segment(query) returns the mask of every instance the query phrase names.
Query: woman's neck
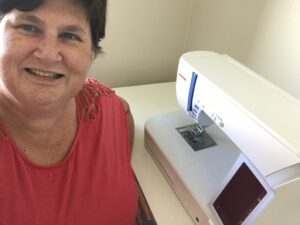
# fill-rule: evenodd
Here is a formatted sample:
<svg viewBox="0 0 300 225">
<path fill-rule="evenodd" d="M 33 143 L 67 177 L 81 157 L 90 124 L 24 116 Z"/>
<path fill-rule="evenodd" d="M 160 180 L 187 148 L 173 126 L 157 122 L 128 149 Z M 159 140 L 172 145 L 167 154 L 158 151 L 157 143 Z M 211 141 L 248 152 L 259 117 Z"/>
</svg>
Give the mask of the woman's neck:
<svg viewBox="0 0 300 225">
<path fill-rule="evenodd" d="M 39 164 L 48 164 L 55 163 L 63 159 L 63 158 L 67 153 L 72 143 L 76 133 L 77 127 L 76 106 L 75 99 L 73 99 L 68 103 L 58 109 L 46 112 L 45 109 L 39 111 L 35 109 L 30 113 L 19 110 L 16 110 L 16 108 L 1 104 L 0 113 L 1 119 L 5 126 L 5 130 L 21 151 L 24 151 L 28 158 Z"/>
<path fill-rule="evenodd" d="M 46 107 L 48 106 L 40 107 L 15 107 L 17 106 L 6 102 L 0 102 L 0 117 L 8 129 L 12 128 L 16 128 L 25 131 L 25 130 L 33 132 L 39 132 L 48 131 L 55 127 L 55 126 L 71 116 L 72 114 L 76 113 L 75 99 L 72 99 L 66 104 L 54 107 Z"/>
</svg>

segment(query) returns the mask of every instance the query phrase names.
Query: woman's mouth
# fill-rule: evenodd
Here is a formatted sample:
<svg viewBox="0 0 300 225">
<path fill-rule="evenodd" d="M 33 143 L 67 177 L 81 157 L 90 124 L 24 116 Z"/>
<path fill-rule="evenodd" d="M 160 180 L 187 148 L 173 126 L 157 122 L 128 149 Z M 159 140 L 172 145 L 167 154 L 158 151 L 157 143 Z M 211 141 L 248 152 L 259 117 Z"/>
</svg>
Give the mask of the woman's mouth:
<svg viewBox="0 0 300 225">
<path fill-rule="evenodd" d="M 43 71 L 35 69 L 29 68 L 24 69 L 29 73 L 35 76 L 48 77 L 48 78 L 57 79 L 63 77 L 63 74 L 56 73 Z"/>
</svg>

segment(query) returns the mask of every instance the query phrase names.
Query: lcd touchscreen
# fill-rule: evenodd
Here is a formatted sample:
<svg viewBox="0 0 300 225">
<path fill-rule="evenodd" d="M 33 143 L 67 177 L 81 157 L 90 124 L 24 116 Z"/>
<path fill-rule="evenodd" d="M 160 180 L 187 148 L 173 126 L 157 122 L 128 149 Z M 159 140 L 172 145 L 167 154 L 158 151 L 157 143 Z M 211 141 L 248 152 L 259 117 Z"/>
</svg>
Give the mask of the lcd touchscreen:
<svg viewBox="0 0 300 225">
<path fill-rule="evenodd" d="M 242 163 L 239 168 L 228 183 L 223 190 L 216 199 L 213 204 L 213 208 L 214 207 L 220 219 L 224 225 L 239 225 L 243 223 L 248 216 L 264 197 L 267 193 L 267 191 L 246 164 L 247 163 Z"/>
</svg>

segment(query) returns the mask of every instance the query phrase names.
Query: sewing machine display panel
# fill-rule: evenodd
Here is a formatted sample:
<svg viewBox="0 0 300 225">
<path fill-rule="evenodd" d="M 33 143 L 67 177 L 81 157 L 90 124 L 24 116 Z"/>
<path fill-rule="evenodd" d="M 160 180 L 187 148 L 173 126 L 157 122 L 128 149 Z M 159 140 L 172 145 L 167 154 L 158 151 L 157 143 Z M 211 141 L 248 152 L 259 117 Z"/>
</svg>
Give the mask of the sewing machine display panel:
<svg viewBox="0 0 300 225">
<path fill-rule="evenodd" d="M 231 171 L 230 171 L 225 183 L 220 189 L 216 196 L 211 200 L 210 206 L 215 214 L 218 221 L 218 223 L 226 225 L 244 225 L 253 223 L 253 219 L 257 217 L 259 212 L 261 212 L 271 200 L 275 194 L 262 176 L 246 158 L 242 153 L 239 158 Z"/>
</svg>

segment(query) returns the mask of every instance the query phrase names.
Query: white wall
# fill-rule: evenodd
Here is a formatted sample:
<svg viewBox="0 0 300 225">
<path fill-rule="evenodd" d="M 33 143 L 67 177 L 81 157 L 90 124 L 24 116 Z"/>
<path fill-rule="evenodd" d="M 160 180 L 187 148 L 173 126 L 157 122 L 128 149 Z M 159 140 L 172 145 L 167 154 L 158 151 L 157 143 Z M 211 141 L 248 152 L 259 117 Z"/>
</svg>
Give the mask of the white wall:
<svg viewBox="0 0 300 225">
<path fill-rule="evenodd" d="M 180 56 L 184 51 L 184 46 L 186 38 L 188 25 L 190 22 L 191 11 L 194 0 L 109 0 L 108 14 L 107 35 L 102 44 L 105 54 L 104 56 L 99 56 L 91 68 L 90 75 L 91 75 L 113 87 L 174 80 L 176 75 L 178 60 Z"/>
<path fill-rule="evenodd" d="M 290 93 L 299 99 L 300 99 L 300 0 L 267 0 L 267 3 L 264 9 L 261 19 L 255 35 L 253 45 L 250 51 L 246 64 L 254 70 Z"/>
</svg>

